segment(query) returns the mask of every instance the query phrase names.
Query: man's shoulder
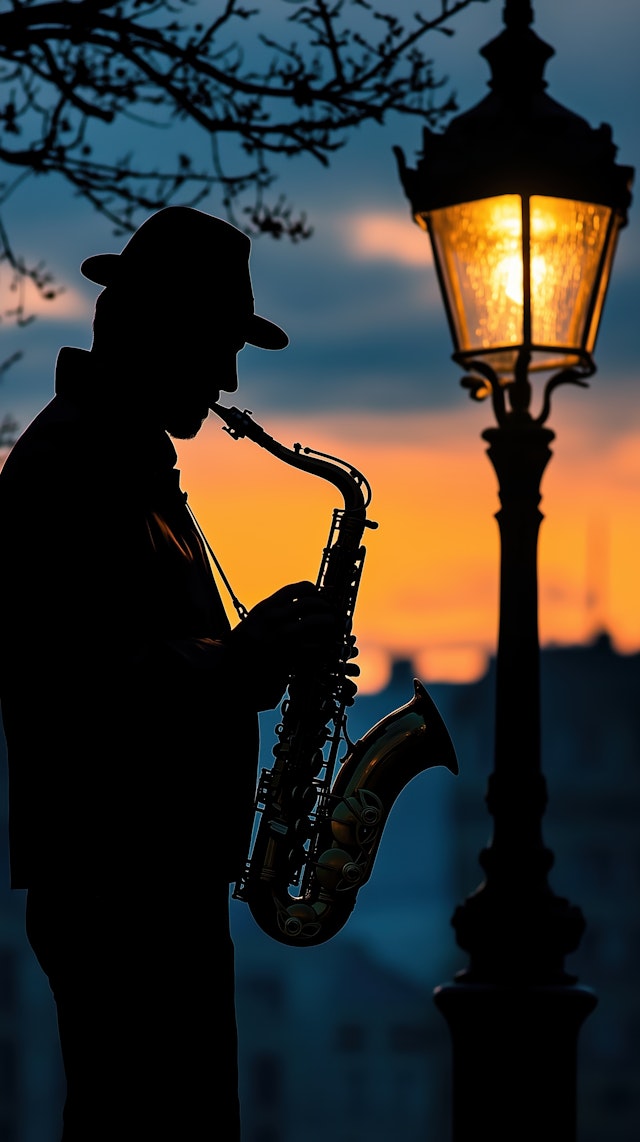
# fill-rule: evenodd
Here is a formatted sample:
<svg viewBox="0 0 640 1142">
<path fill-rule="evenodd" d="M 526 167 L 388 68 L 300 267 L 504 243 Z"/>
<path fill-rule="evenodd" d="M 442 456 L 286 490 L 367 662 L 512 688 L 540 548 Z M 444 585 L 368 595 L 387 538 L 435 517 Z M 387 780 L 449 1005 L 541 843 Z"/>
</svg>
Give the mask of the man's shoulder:
<svg viewBox="0 0 640 1142">
<path fill-rule="evenodd" d="M 0 477 L 5 481 L 25 474 L 28 469 L 36 469 L 45 466 L 53 472 L 63 462 L 69 446 L 76 438 L 78 442 L 82 439 L 81 427 L 69 409 L 62 408 L 60 398 L 54 396 L 50 402 L 41 410 L 22 432 L 12 447 L 0 473 Z"/>
</svg>

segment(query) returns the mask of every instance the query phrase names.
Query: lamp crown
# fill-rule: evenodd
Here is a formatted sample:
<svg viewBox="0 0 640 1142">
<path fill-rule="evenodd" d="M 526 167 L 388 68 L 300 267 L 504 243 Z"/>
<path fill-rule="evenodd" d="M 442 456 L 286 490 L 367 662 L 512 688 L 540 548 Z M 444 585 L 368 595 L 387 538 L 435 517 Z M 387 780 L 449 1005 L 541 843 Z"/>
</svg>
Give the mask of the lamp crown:
<svg viewBox="0 0 640 1142">
<path fill-rule="evenodd" d="M 529 27 L 534 17 L 528 0 L 506 0 L 503 31 L 479 50 L 491 68 L 490 92 L 474 106 L 453 118 L 442 133 L 423 128 L 423 146 L 416 170 L 408 167 L 399 148 L 395 148 L 401 179 L 415 215 L 444 206 L 505 193 L 543 194 L 605 204 L 617 210 L 624 226 L 631 197 L 634 168 L 615 164 L 616 151 L 610 126 L 604 122 L 594 129 L 585 119 L 548 96 L 543 75 L 546 64 L 556 52 Z"/>
</svg>

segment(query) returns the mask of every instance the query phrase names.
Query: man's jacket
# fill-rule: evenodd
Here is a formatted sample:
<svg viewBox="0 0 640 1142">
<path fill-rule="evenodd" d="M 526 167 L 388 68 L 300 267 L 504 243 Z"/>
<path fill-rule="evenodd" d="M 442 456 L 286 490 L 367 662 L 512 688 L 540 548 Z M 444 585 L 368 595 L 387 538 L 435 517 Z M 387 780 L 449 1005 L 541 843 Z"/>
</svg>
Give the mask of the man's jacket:
<svg viewBox="0 0 640 1142">
<path fill-rule="evenodd" d="M 55 396 L 16 442 L 0 474 L 1 586 L 0 693 L 8 748 L 11 883 L 13 887 L 138 879 L 155 883 L 237 878 L 249 843 L 257 766 L 259 687 L 250 684 L 229 643 L 229 626 L 204 547 L 181 492 L 174 448 L 165 432 L 130 426 L 124 405 L 120 423 L 114 423 L 112 400 L 106 416 L 88 352 L 66 348 L 59 353 Z"/>
</svg>

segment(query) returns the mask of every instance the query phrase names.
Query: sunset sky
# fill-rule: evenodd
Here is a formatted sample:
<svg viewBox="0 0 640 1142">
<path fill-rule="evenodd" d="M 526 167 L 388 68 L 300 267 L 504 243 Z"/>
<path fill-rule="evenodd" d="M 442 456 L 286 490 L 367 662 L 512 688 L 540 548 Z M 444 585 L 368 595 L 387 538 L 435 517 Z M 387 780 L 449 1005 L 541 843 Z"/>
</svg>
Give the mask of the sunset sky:
<svg viewBox="0 0 640 1142">
<path fill-rule="evenodd" d="M 291 336 L 289 349 L 272 355 L 247 347 L 239 357 L 240 391 L 224 403 L 247 407 L 268 432 L 290 447 L 295 441 L 341 457 L 363 472 L 374 490 L 369 515 L 380 527 L 366 533 L 367 556 L 355 617 L 364 692 L 384 684 L 391 655 L 411 656 L 425 681 L 469 680 L 481 672 L 497 641 L 499 547 L 496 481 L 480 432 L 494 422 L 490 405 L 472 402 L 460 386 L 426 237 L 411 220 L 391 149 L 400 144 L 411 166 L 421 145 L 418 121 L 399 121 L 357 133 L 326 171 L 304 158 L 282 168 L 282 188 L 315 226 L 312 240 L 293 247 L 262 239 L 254 243 L 251 262 L 257 311 L 279 322 Z M 621 653 L 640 651 L 640 540 L 640 411 L 636 329 L 640 315 L 640 220 L 633 204 L 628 227 L 622 233 L 596 351 L 597 372 L 587 390 L 566 386 L 555 392 L 549 424 L 556 434 L 552 459 L 544 476 L 539 556 L 541 643 L 580 643 L 605 626 Z M 179 446 L 179 468 L 191 504 L 240 600 L 248 607 L 285 582 L 316 576 L 334 507 L 341 505 L 332 486 L 278 462 L 248 441 L 233 442 L 213 414 L 196 440 Z M 99 290 L 81 278 L 77 266 L 86 255 L 123 247 L 108 226 L 58 184 L 28 182 L 5 213 L 25 254 L 44 257 L 68 288 L 22 334 L 2 326 L 2 357 L 23 348 L 25 359 L 8 373 L 0 388 L 0 416 L 9 411 L 23 427 L 51 397 L 56 350 L 65 343 L 89 348 L 92 305 Z M 536 0 L 534 30 L 556 50 L 545 71 L 549 95 L 594 125 L 611 123 L 620 164 L 640 167 L 639 78 L 640 10 L 635 0 Z M 462 112 L 486 95 L 489 70 L 478 50 L 502 30 L 502 0 L 488 0 L 460 16 L 454 37 L 433 36 L 428 43 L 438 73 L 448 76 Z M 216 214 L 220 206 L 212 199 L 204 206 Z"/>
</svg>

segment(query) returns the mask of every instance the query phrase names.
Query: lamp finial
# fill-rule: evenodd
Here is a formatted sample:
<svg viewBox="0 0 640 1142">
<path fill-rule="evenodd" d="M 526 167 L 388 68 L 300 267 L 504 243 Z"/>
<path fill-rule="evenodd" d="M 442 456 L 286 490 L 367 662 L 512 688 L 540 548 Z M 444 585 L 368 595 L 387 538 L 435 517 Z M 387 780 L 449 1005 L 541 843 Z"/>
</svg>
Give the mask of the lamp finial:
<svg viewBox="0 0 640 1142">
<path fill-rule="evenodd" d="M 504 30 L 494 39 L 482 47 L 479 53 L 488 61 L 491 71 L 490 89 L 510 103 L 515 99 L 520 103 L 525 103 L 548 86 L 543 76 L 547 61 L 555 54 L 554 49 L 540 38 L 530 27 L 533 22 L 533 11 L 529 0 L 506 0 L 503 12 Z"/>
<path fill-rule="evenodd" d="M 512 28 L 525 28 L 533 23 L 534 17 L 532 4 L 527 0 L 505 0 L 505 4 L 503 12 L 503 21 L 506 26 Z"/>
</svg>

